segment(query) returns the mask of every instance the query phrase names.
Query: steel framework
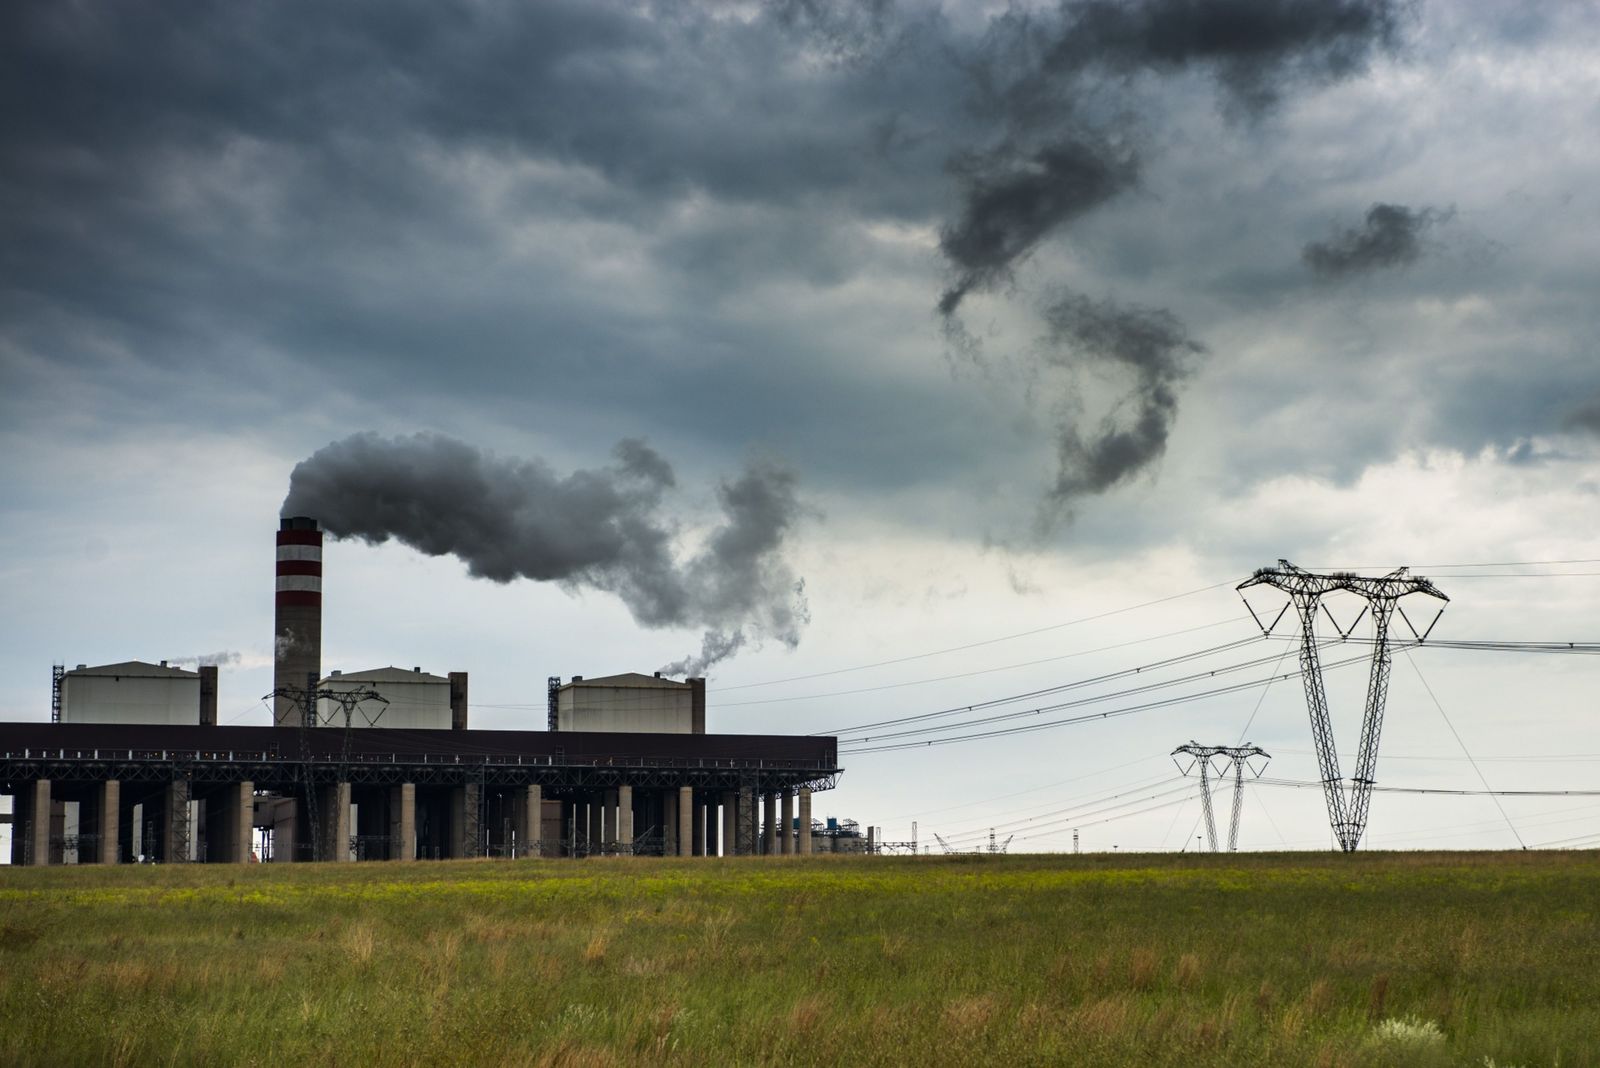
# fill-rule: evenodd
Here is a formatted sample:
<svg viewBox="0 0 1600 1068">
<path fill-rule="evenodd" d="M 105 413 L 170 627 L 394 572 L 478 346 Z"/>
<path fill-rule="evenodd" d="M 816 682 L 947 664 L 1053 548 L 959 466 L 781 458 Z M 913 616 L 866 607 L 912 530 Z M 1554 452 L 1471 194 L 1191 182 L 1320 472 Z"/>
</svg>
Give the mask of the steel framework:
<svg viewBox="0 0 1600 1068">
<path fill-rule="evenodd" d="M 1231 764 L 1234 782 L 1231 818 L 1228 840 L 1228 852 L 1236 852 L 1242 808 L 1243 786 L 1243 771 L 1248 767 L 1256 778 L 1265 770 L 1265 762 L 1271 756 L 1255 745 L 1229 746 L 1204 746 L 1192 741 L 1175 749 L 1171 755 L 1176 759 L 1181 754 L 1192 758 L 1187 767 L 1179 762 L 1179 769 L 1186 775 L 1197 767 L 1200 774 L 1201 799 L 1209 847 L 1212 852 L 1219 851 L 1211 796 L 1210 775 L 1216 768 L 1213 762 L 1220 758 Z M 1258 757 L 1264 759 L 1259 769 L 1251 761 Z M 1228 774 L 1225 769 L 1218 772 L 1219 777 Z"/>
<path fill-rule="evenodd" d="M 343 734 L 335 784 L 349 780 L 344 770 L 349 763 L 353 712 L 358 705 L 371 699 L 386 705 L 390 702 L 374 690 L 367 688 L 344 691 L 320 688 L 315 673 L 308 673 L 306 686 L 303 690 L 291 688 L 275 688 L 263 701 L 281 698 L 289 700 L 300 709 L 300 735 L 302 766 L 299 777 L 311 841 L 312 857 L 320 860 L 323 856 L 320 828 L 321 817 L 314 788 L 314 760 L 310 752 L 308 731 L 315 728 L 318 722 L 317 707 L 319 700 L 327 699 L 337 706 L 343 719 Z"/>
<path fill-rule="evenodd" d="M 1376 578 L 1345 572 L 1313 573 L 1281 560 L 1276 568 L 1261 568 L 1237 587 L 1239 591 L 1262 584 L 1285 592 L 1289 599 L 1270 626 L 1261 626 L 1267 636 L 1292 604 L 1300 619 L 1300 668 L 1332 831 L 1342 851 L 1354 852 L 1366 827 L 1392 660 L 1388 636 L 1392 617 L 1398 613 L 1419 643 L 1425 640 L 1442 614 L 1443 604 L 1426 629 L 1419 633 L 1399 605 L 1402 598 L 1418 593 L 1448 603 L 1449 599 L 1425 578 L 1410 575 L 1405 566 Z M 1319 608 L 1344 640 L 1370 611 L 1373 621 L 1372 658 L 1355 772 L 1347 788 L 1341 775 L 1318 654 L 1315 624 Z M 1348 628 L 1341 628 L 1321 600 L 1325 595 L 1340 591 L 1351 592 L 1367 603 Z M 1246 605 L 1259 626 L 1261 621 L 1246 599 Z"/>
</svg>

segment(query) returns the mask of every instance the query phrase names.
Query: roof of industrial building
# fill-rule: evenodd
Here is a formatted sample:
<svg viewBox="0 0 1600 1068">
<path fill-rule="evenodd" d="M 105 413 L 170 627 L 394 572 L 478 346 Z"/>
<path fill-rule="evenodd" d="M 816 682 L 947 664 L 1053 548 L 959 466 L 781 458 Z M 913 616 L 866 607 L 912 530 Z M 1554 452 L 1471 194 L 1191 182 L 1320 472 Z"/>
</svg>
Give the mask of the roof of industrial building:
<svg viewBox="0 0 1600 1068">
<path fill-rule="evenodd" d="M 92 667 L 83 665 L 64 673 L 65 677 L 142 677 L 199 679 L 199 673 L 169 666 L 165 663 L 154 664 L 136 660 Z"/>
<path fill-rule="evenodd" d="M 601 686 L 616 688 L 668 688 L 689 686 L 688 682 L 634 672 L 630 672 L 610 676 L 595 678 L 575 678 L 560 688 L 565 689 L 574 686 L 586 687 Z"/>
<path fill-rule="evenodd" d="M 341 672 L 335 673 L 321 680 L 323 685 L 345 681 L 358 682 L 389 683 L 431 683 L 448 684 L 448 678 L 420 671 L 420 669 L 404 669 L 393 666 L 354 672 Z"/>
</svg>

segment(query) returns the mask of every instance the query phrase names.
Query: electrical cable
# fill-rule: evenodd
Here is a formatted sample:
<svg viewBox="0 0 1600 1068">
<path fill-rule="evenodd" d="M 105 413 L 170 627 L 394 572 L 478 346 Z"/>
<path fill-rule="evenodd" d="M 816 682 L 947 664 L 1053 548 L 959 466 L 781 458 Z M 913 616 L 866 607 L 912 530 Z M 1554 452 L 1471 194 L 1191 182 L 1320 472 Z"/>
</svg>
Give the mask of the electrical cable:
<svg viewBox="0 0 1600 1068">
<path fill-rule="evenodd" d="M 1482 783 L 1486 791 L 1490 790 L 1485 776 L 1465 745 L 1464 741 L 1456 730 L 1431 687 L 1419 669 L 1408 651 L 1406 657 L 1430 698 Z M 1523 849 L 1527 847 L 1499 800 L 1491 791 L 1490 796 L 1508 826 Z"/>
<path fill-rule="evenodd" d="M 871 663 L 759 682 L 741 684 L 719 688 L 720 693 L 836 675 L 912 661 L 987 646 L 1095 621 L 1234 585 L 1233 579 L 1207 586 L 1128 606 L 1022 632 L 927 652 L 899 657 Z"/>
<path fill-rule="evenodd" d="M 846 696 L 956 680 L 1061 661 L 1134 646 L 1207 629 L 1245 621 L 1249 617 L 1233 617 L 1228 619 L 1101 647 L 997 667 L 986 668 L 960 673 L 840 691 L 733 702 L 718 702 L 716 708 L 721 709 L 753 706 Z M 708 693 L 722 692 L 714 689 Z"/>
<path fill-rule="evenodd" d="M 842 744 L 839 752 L 851 755 L 926 747 L 1030 732 L 1097 720 L 1114 718 L 1183 703 L 1197 699 L 1242 691 L 1294 676 L 1296 672 L 1287 674 L 1249 681 L 1107 711 L 1025 725 L 913 742 L 897 742 L 885 745 L 863 747 L 862 743 L 873 741 L 869 736 L 852 742 L 857 747 L 847 751 Z M 957 729 L 995 721 L 1000 718 L 1011 719 L 1021 715 L 1033 715 L 1091 702 L 1087 699 L 1080 702 L 1071 702 L 988 719 L 947 725 L 943 729 Z M 1324 671 L 1368 660 L 1364 655 L 1324 664 Z"/>
<path fill-rule="evenodd" d="M 1161 668 L 1199 659 L 1260 641 L 1253 637 L 1152 663 L 1011 696 L 977 702 L 940 711 L 874 722 L 822 733 L 826 736 L 841 736 L 842 745 L 859 740 L 848 736 L 858 731 L 914 723 L 996 707 L 1142 674 L 1148 674 Z M 976 722 L 995 721 L 1102 700 L 1112 699 L 1263 664 L 1275 658 L 1268 656 L 1210 671 L 1047 707 L 963 722 L 968 725 Z M 895 737 L 954 729 L 964 724 L 939 725 L 883 735 L 878 737 Z"/>
<path fill-rule="evenodd" d="M 1007 829 L 1024 826 L 1038 820 L 1052 819 L 1069 814 L 1075 814 L 1085 809 L 1097 809 L 1101 806 L 1111 805 L 1108 810 L 1154 797 L 1167 795 L 1187 787 L 1182 784 L 1155 794 L 1141 797 L 1134 801 L 1113 805 L 1109 803 L 1131 794 L 1135 794 L 1158 787 L 1181 782 L 1181 777 L 1176 779 L 1170 775 L 1150 782 L 1124 788 L 1113 794 L 1061 808 L 1024 817 L 1005 820 L 983 819 L 980 827 L 945 834 L 946 839 L 963 838 L 986 833 L 992 829 Z"/>
</svg>

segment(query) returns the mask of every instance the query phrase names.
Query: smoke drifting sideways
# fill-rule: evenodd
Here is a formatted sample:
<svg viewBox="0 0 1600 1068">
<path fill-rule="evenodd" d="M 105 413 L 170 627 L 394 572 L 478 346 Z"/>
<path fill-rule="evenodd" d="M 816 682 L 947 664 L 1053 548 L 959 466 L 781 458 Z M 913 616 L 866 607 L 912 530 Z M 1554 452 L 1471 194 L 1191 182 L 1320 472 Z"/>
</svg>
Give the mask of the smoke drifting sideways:
<svg viewBox="0 0 1600 1068">
<path fill-rule="evenodd" d="M 1316 275 L 1325 280 L 1336 280 L 1349 276 L 1412 263 L 1420 257 L 1422 250 L 1421 237 L 1428 228 L 1448 217 L 1448 213 L 1428 208 L 1412 209 L 1402 205 L 1374 203 L 1367 212 L 1362 227 L 1345 229 L 1328 241 L 1308 243 L 1302 250 L 1302 260 Z"/>
<path fill-rule="evenodd" d="M 1082 495 L 1102 493 L 1131 477 L 1163 456 L 1178 409 L 1177 385 L 1189 374 L 1192 358 L 1207 350 L 1189 337 L 1181 321 L 1163 309 L 1119 305 L 1109 300 L 1097 302 L 1077 294 L 1064 294 L 1043 312 L 1048 328 L 1043 359 L 1063 365 L 1114 367 L 1130 374 L 1134 382 L 1126 397 L 1134 415 L 1124 426 L 1107 416 L 1094 436 L 1086 439 L 1074 426 L 1057 428 L 1058 473 L 1047 495 L 1047 504 L 1058 507 Z"/>
<path fill-rule="evenodd" d="M 774 463 L 755 461 L 716 490 L 724 518 L 695 553 L 683 555 L 676 546 L 679 524 L 663 514 L 663 500 L 677 482 L 669 461 L 639 440 L 627 439 L 615 446 L 612 466 L 560 476 L 542 461 L 496 456 L 449 437 L 426 433 L 390 438 L 366 431 L 329 444 L 295 466 L 280 514 L 315 516 L 329 535 L 380 544 L 392 539 L 429 556 L 456 556 L 473 576 L 501 583 L 522 579 L 557 583 L 570 590 L 594 589 L 619 596 L 639 625 L 649 628 L 705 627 L 702 651 L 670 666 L 695 675 L 751 643 L 771 639 L 794 648 L 808 619 L 803 582 L 795 577 L 783 551 L 803 510 L 794 473 Z"/>
<path fill-rule="evenodd" d="M 1116 125 L 1091 121 L 1079 101 L 1105 90 L 1104 75 L 1174 74 L 1195 66 L 1213 71 L 1230 104 L 1253 114 L 1267 108 L 1297 84 L 1333 82 L 1362 70 L 1374 51 L 1397 46 L 1401 6 L 1393 0 L 1169 0 L 1061 2 L 1052 14 L 1011 16 L 994 39 L 980 81 L 991 87 L 985 99 L 1005 133 L 1000 145 L 959 156 L 950 164 L 961 185 L 959 220 L 941 230 L 940 249 L 957 274 L 938 301 L 939 314 L 950 318 L 970 292 L 992 290 L 1051 233 L 1138 183 L 1139 162 L 1127 144 L 1137 117 L 1117 110 Z"/>
<path fill-rule="evenodd" d="M 990 36 L 987 57 L 976 66 L 981 99 L 1001 133 L 997 144 L 961 153 L 948 166 L 958 182 L 958 210 L 940 232 L 940 248 L 953 276 L 936 303 L 946 340 L 971 360 L 983 360 L 977 339 L 967 332 L 958 312 L 970 294 L 1000 290 L 1046 240 L 1140 184 L 1142 160 L 1131 147 L 1143 118 L 1136 110 L 1105 105 L 1120 79 L 1172 75 L 1196 68 L 1214 76 L 1228 111 L 1253 117 L 1300 85 L 1332 83 L 1361 71 L 1375 52 L 1397 47 L 1404 3 L 1394 0 L 1062 0 L 1054 9 L 1034 14 L 1013 11 Z M 1134 371 L 1136 386 L 1126 399 L 1137 411 L 1131 427 L 1104 426 L 1092 441 L 1068 428 L 1058 428 L 1061 471 L 1046 496 L 1047 505 L 1116 485 L 1162 454 L 1178 405 L 1179 363 L 1172 356 L 1203 351 L 1169 312 L 1068 299 L 1048 318 L 1044 362 L 1068 367 L 1072 358 L 1120 364 Z"/>
<path fill-rule="evenodd" d="M 215 653 L 169 658 L 166 663 L 174 667 L 186 665 L 203 666 L 215 666 L 219 667 L 237 665 L 242 661 L 242 654 L 236 651 L 220 651 Z"/>
</svg>

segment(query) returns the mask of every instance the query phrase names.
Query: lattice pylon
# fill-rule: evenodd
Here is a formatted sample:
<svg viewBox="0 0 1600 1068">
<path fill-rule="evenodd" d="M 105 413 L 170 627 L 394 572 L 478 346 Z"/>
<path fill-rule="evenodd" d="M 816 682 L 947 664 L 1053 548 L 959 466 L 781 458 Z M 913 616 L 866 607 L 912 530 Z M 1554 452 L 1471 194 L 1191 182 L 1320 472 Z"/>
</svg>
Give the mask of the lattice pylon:
<svg viewBox="0 0 1600 1068">
<path fill-rule="evenodd" d="M 1261 568 L 1237 587 L 1239 591 L 1262 584 L 1284 591 L 1300 619 L 1300 668 L 1330 824 L 1341 851 L 1352 852 L 1357 848 L 1367 823 L 1392 659 L 1389 634 L 1392 617 L 1397 613 L 1406 623 L 1418 643 L 1424 641 L 1443 611 L 1443 605 L 1426 629 L 1418 633 L 1399 604 L 1402 598 L 1418 593 L 1447 603 L 1449 599 L 1425 578 L 1410 575 L 1404 566 L 1382 576 L 1361 576 L 1346 572 L 1313 573 L 1280 559 L 1278 568 Z M 1323 596 L 1340 590 L 1365 599 L 1366 607 L 1349 628 L 1337 631 L 1344 640 L 1369 611 L 1374 625 L 1373 650 L 1355 774 L 1346 782 L 1341 774 L 1318 652 L 1321 645 L 1314 628 Z M 1246 606 L 1260 626 L 1260 619 L 1246 600 Z M 1270 635 L 1273 626 L 1262 625 L 1263 635 Z"/>
</svg>

